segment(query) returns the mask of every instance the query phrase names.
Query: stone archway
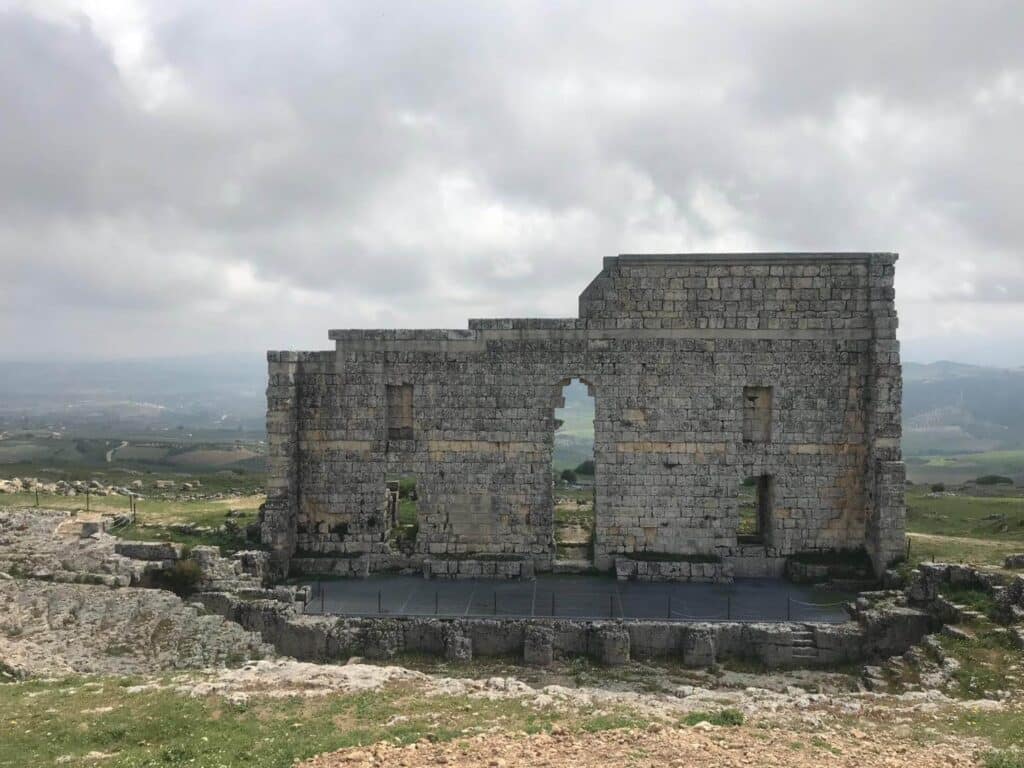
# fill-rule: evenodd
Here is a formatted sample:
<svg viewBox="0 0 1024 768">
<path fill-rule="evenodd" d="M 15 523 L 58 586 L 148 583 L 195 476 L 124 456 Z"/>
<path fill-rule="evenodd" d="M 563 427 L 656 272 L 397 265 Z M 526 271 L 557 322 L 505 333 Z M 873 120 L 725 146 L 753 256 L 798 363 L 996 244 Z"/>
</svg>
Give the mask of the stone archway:
<svg viewBox="0 0 1024 768">
<path fill-rule="evenodd" d="M 593 385 L 582 376 L 571 376 L 558 381 L 552 403 L 552 543 L 556 569 L 563 571 L 586 570 L 593 566 L 595 557 L 597 502 L 597 468 L 595 450 L 596 399 Z"/>
</svg>

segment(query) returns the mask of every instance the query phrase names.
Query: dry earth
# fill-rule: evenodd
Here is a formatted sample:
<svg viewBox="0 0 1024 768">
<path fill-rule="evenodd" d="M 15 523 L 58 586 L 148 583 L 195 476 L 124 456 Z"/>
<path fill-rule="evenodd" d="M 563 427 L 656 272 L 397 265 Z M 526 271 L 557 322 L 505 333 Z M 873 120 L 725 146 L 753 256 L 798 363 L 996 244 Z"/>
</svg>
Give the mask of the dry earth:
<svg viewBox="0 0 1024 768">
<path fill-rule="evenodd" d="M 914 766 L 918 768 L 954 768 L 980 765 L 969 742 L 952 742 L 922 746 L 897 737 L 876 738 L 858 731 L 796 734 L 788 730 L 718 727 L 702 723 L 690 728 L 649 728 L 578 734 L 558 732 L 528 736 L 498 733 L 482 735 L 455 742 L 440 743 L 420 742 L 403 747 L 382 743 L 367 749 L 345 750 L 314 758 L 301 764 L 302 768 L 349 768 L 380 765 L 401 768 L 417 766 L 487 767 L 524 766 L 555 768 L 582 768 L 614 765 L 631 766 L 703 766 L 781 768 L 800 768 L 825 765 L 870 768 L 885 766 Z"/>
</svg>

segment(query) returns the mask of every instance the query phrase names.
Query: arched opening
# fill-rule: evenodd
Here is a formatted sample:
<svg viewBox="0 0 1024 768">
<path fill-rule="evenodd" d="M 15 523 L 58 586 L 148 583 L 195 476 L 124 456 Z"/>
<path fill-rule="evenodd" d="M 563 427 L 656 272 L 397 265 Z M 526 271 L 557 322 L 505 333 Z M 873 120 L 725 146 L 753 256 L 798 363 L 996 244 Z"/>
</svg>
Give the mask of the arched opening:
<svg viewBox="0 0 1024 768">
<path fill-rule="evenodd" d="M 555 408 L 555 428 L 552 464 L 554 537 L 557 563 L 569 568 L 576 566 L 583 568 L 591 567 L 594 559 L 595 493 L 594 430 L 595 404 L 591 389 L 587 383 L 577 378 L 563 382 L 561 397 Z"/>
</svg>

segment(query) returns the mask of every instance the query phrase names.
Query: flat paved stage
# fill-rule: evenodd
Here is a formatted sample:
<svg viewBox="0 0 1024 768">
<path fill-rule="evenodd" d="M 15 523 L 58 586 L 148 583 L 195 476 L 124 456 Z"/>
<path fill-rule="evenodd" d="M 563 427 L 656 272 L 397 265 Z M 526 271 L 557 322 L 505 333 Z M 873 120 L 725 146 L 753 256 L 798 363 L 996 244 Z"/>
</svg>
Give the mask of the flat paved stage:
<svg viewBox="0 0 1024 768">
<path fill-rule="evenodd" d="M 596 619 L 618 618 L 686 621 L 792 621 L 840 623 L 848 618 L 841 605 L 852 595 L 792 584 L 779 579 L 739 579 L 728 585 L 669 583 L 619 582 L 609 577 L 584 575 L 542 575 L 527 581 L 463 580 L 427 580 L 419 576 L 380 575 L 362 579 L 309 580 L 313 595 L 304 612 L 310 614 L 472 617 L 552 617 Z"/>
</svg>

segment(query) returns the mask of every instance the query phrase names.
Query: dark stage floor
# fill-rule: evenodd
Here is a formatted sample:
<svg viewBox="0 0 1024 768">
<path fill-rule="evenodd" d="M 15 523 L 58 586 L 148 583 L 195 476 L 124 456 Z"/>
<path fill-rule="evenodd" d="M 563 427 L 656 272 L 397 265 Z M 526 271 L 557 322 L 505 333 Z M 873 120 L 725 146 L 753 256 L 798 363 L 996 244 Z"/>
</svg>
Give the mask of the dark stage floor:
<svg viewBox="0 0 1024 768">
<path fill-rule="evenodd" d="M 314 594 L 305 611 L 309 614 L 420 616 L 514 617 L 613 618 L 689 621 L 794 621 L 840 623 L 848 618 L 841 605 L 852 595 L 803 586 L 776 579 L 739 579 L 730 585 L 619 582 L 609 577 L 578 575 L 542 575 L 531 581 L 462 580 L 427 580 L 418 576 L 379 575 L 364 579 L 310 581 Z"/>
</svg>

